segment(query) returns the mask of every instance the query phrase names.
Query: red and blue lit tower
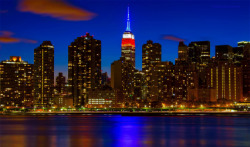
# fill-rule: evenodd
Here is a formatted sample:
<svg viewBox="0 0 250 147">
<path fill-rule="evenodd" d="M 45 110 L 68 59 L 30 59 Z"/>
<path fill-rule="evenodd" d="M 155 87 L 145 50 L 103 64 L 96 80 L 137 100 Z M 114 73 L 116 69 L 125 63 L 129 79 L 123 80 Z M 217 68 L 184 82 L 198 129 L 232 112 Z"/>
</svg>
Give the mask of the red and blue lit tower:
<svg viewBox="0 0 250 147">
<path fill-rule="evenodd" d="M 135 67 L 135 41 L 134 36 L 131 31 L 130 26 L 129 7 L 128 6 L 128 8 L 127 25 L 126 30 L 123 34 L 122 41 L 122 54 L 121 56 L 125 58 L 125 61 L 128 61 L 132 63 L 133 67 Z"/>
</svg>

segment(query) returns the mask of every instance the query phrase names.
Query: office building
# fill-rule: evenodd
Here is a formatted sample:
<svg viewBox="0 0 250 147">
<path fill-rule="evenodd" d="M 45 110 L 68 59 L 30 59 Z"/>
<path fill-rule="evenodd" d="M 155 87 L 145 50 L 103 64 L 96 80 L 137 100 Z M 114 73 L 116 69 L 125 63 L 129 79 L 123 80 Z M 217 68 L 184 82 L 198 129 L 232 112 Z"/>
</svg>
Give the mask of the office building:
<svg viewBox="0 0 250 147">
<path fill-rule="evenodd" d="M 129 7 L 128 7 L 127 24 L 126 30 L 123 35 L 122 40 L 122 46 L 121 44 L 122 48 L 121 57 L 124 57 L 125 59 L 125 61 L 127 61 L 131 62 L 132 66 L 135 67 L 135 39 L 133 33 L 131 31 L 130 24 L 130 20 Z"/>
<path fill-rule="evenodd" d="M 227 61 L 218 61 L 210 64 L 207 70 L 207 80 L 208 88 L 214 88 L 216 91 L 216 95 L 215 99 L 218 101 L 232 101 L 230 102 L 238 101 L 242 101 L 243 99 L 243 86 L 242 71 L 242 67 L 236 65 Z"/>
<path fill-rule="evenodd" d="M 66 80 L 65 75 L 64 77 L 62 72 L 59 72 L 58 76 L 56 78 L 56 87 L 57 93 L 65 93 L 66 91 L 66 86 L 65 88 L 66 84 Z"/>
<path fill-rule="evenodd" d="M 158 43 L 153 43 L 153 41 L 149 40 L 147 43 L 142 46 L 142 72 L 145 73 L 145 79 L 147 99 L 148 97 L 149 101 L 153 101 L 157 99 L 157 95 L 155 95 L 156 92 L 157 75 L 153 74 L 154 70 L 156 70 L 156 64 L 161 62 L 161 45 Z M 155 92 L 153 92 L 154 90 Z"/>
<path fill-rule="evenodd" d="M 86 33 L 86 35 L 79 37 L 72 42 L 70 46 L 69 44 L 68 51 L 68 75 L 69 89 L 70 93 L 73 98 L 74 106 L 78 108 L 80 107 L 84 107 L 88 100 L 88 91 L 91 90 L 100 88 L 101 84 L 101 41 L 99 40 L 94 39 L 89 33 Z"/>
<path fill-rule="evenodd" d="M 199 59 L 197 60 L 201 63 L 199 64 L 207 65 L 209 63 L 210 57 L 210 42 L 208 41 L 195 41 L 197 42 L 192 42 L 188 45 L 192 48 L 196 48 L 192 51 L 190 49 L 190 55 L 194 55 L 196 56 L 192 56 L 197 59 Z"/>
<path fill-rule="evenodd" d="M 10 106 L 18 106 L 16 107 L 25 106 L 32 106 L 33 104 L 33 64 L 29 64 L 29 63 L 22 60 L 21 57 L 17 56 L 11 56 L 9 60 L 2 61 L 0 64 L 0 103 L 1 105 Z"/>
<path fill-rule="evenodd" d="M 53 100 L 54 94 L 54 47 L 50 41 L 44 41 L 39 47 L 34 50 L 34 103 L 36 107 L 47 107 L 51 106 L 51 101 Z"/>
</svg>

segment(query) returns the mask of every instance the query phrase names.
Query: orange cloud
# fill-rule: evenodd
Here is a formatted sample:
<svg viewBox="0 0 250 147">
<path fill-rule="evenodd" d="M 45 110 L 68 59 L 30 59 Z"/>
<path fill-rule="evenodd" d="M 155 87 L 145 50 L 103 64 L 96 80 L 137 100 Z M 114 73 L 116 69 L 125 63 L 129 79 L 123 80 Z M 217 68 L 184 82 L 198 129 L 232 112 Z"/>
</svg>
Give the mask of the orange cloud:
<svg viewBox="0 0 250 147">
<path fill-rule="evenodd" d="M 20 40 L 15 38 L 9 37 L 0 36 L 0 42 L 3 43 L 13 43 L 20 42 Z"/>
<path fill-rule="evenodd" d="M 42 15 L 44 16 L 48 16 L 56 18 L 61 20 L 76 21 L 83 21 L 92 19 L 96 14 L 69 4 L 63 0 L 21 0 L 18 7 L 18 10 L 22 12 L 29 12 Z"/>
<path fill-rule="evenodd" d="M 27 39 L 19 38 L 12 37 L 13 33 L 8 31 L 0 31 L 0 43 L 16 43 L 20 42 L 31 43 L 37 43 L 37 41 L 33 40 L 32 40 Z"/>
</svg>

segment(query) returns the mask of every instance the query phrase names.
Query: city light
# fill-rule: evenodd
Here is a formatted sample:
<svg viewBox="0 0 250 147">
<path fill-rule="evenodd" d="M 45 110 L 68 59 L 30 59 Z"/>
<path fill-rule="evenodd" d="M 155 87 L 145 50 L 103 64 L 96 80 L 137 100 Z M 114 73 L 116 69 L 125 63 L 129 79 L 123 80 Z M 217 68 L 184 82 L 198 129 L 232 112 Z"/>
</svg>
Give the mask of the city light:
<svg viewBox="0 0 250 147">
<path fill-rule="evenodd" d="M 107 146 L 147 147 L 187 147 L 228 147 L 250 147 L 250 37 L 250 0 L 135 0 L 131 1 L 117 0 L 0 0 L 0 147 L 52 146 L 57 147 Z"/>
<path fill-rule="evenodd" d="M 233 47 L 229 45 L 215 45 L 215 57 L 210 57 L 210 41 L 192 41 L 186 45 L 183 40 L 176 37 L 166 36 L 163 38 L 170 38 L 178 40 L 178 58 L 175 59 L 175 63 L 168 61 L 162 61 L 162 45 L 151 40 L 147 40 L 142 46 L 142 71 L 138 70 L 135 65 L 135 37 L 131 30 L 131 24 L 130 16 L 133 15 L 128 7 L 126 23 L 126 28 L 121 38 L 120 55 L 120 59 L 115 61 L 111 65 L 111 76 L 107 72 L 103 73 L 101 65 L 102 61 L 102 42 L 89 33 L 76 38 L 68 46 L 68 77 L 64 76 L 62 72 L 59 72 L 58 76 L 54 79 L 54 46 L 51 41 L 44 41 L 39 46 L 34 49 L 34 65 L 25 61 L 19 56 L 11 56 L 9 60 L 5 60 L 0 63 L 0 101 L 1 107 L 9 109 L 13 107 L 22 109 L 31 108 L 35 108 L 34 111 L 50 112 L 59 110 L 64 111 L 70 109 L 81 110 L 93 109 L 106 110 L 110 108 L 125 109 L 153 109 L 161 109 L 181 111 L 186 109 L 206 109 L 223 108 L 243 110 L 247 110 L 249 99 L 249 88 L 247 87 L 249 79 L 249 59 L 250 41 L 239 41 L 237 47 Z"/>
</svg>

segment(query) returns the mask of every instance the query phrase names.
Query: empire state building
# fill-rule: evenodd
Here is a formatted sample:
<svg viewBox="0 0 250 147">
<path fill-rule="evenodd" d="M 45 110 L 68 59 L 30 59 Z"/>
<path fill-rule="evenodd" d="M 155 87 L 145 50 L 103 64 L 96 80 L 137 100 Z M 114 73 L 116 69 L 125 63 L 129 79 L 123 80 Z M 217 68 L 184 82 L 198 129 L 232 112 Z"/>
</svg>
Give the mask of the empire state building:
<svg viewBox="0 0 250 147">
<path fill-rule="evenodd" d="M 134 68 L 135 66 L 135 41 L 134 36 L 131 31 L 130 26 L 130 25 L 129 8 L 128 6 L 127 24 L 126 30 L 123 34 L 122 41 L 122 51 L 121 56 L 125 58 L 125 62 L 126 61 L 132 62 L 130 63 L 132 64 Z"/>
</svg>

